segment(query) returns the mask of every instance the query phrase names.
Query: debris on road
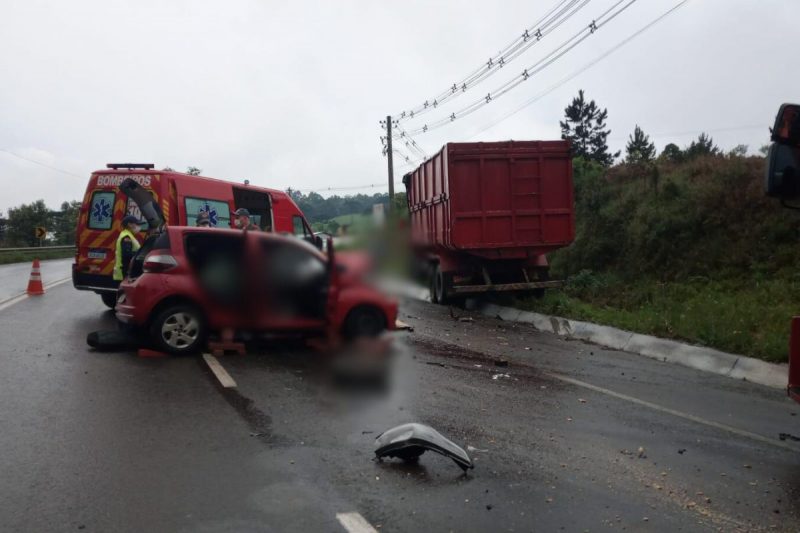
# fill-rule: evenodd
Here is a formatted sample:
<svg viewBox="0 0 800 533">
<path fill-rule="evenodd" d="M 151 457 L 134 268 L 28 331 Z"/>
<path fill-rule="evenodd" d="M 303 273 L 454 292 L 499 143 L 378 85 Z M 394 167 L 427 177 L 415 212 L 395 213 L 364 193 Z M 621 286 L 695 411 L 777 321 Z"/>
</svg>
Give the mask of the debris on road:
<svg viewBox="0 0 800 533">
<path fill-rule="evenodd" d="M 464 471 L 474 468 L 474 464 L 467 453 L 460 447 L 443 436 L 433 428 L 419 423 L 408 423 L 390 429 L 379 435 L 375 442 L 376 446 L 375 453 L 379 460 L 384 457 L 396 457 L 406 461 L 416 461 L 425 451 L 430 450 L 450 458 Z"/>
<path fill-rule="evenodd" d="M 460 322 L 465 322 L 469 323 L 474 322 L 474 319 L 471 317 L 459 317 L 458 320 Z"/>
<path fill-rule="evenodd" d="M 111 331 L 98 331 L 92 332 L 87 335 L 86 341 L 89 346 L 98 350 L 105 351 L 112 351 L 125 350 L 136 347 L 138 343 L 136 337 L 127 331 L 119 330 L 113 330 Z"/>
<path fill-rule="evenodd" d="M 782 441 L 789 440 L 796 441 L 800 441 L 800 437 L 787 433 L 780 433 L 778 438 Z"/>
<path fill-rule="evenodd" d="M 433 366 L 439 366 L 443 368 L 448 368 L 448 366 L 446 364 L 438 362 L 431 361 L 427 361 L 425 364 Z"/>
<path fill-rule="evenodd" d="M 494 361 L 494 365 L 498 367 L 508 367 L 510 362 L 506 359 L 497 359 L 495 360 Z"/>
<path fill-rule="evenodd" d="M 497 373 L 499 374 L 494 374 L 492 377 L 493 380 L 497 380 L 501 378 L 508 379 L 511 377 L 510 374 L 504 373 Z"/>
<path fill-rule="evenodd" d="M 638 458 L 646 458 L 645 450 L 644 448 L 640 446 L 638 449 Z"/>
<path fill-rule="evenodd" d="M 396 319 L 395 322 L 395 328 L 400 331 L 406 331 L 413 332 L 414 330 L 413 326 L 409 324 L 398 319 Z"/>
<path fill-rule="evenodd" d="M 577 400 L 581 403 L 587 403 L 587 400 L 580 398 Z"/>
</svg>

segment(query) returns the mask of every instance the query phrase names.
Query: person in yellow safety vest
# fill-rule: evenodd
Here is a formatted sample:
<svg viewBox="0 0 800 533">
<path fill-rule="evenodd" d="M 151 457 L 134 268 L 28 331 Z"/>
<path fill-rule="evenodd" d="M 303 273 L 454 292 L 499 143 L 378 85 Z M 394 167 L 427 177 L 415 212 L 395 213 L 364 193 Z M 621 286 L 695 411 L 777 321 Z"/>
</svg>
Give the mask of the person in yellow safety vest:
<svg viewBox="0 0 800 533">
<path fill-rule="evenodd" d="M 126 215 L 122 221 L 122 229 L 116 241 L 115 254 L 115 262 L 113 272 L 113 279 L 118 282 L 123 280 L 127 274 L 129 265 L 131 260 L 140 247 L 140 243 L 137 239 L 136 234 L 140 231 L 141 225 L 140 221 L 135 217 L 131 215 Z"/>
</svg>

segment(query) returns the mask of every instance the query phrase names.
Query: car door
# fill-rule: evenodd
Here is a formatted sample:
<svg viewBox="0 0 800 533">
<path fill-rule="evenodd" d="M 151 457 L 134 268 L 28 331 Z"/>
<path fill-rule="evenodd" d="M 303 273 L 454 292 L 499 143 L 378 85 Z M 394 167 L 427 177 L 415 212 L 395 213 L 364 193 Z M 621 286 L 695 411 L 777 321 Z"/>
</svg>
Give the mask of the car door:
<svg viewBox="0 0 800 533">
<path fill-rule="evenodd" d="M 257 312 L 260 329 L 273 330 L 297 330 L 323 328 L 329 319 L 329 301 L 331 280 L 328 263 L 325 257 L 308 244 L 290 237 L 281 237 L 259 234 L 254 236 L 256 244 L 253 250 L 254 258 L 254 270 L 260 290 L 258 300 L 261 304 Z"/>
</svg>

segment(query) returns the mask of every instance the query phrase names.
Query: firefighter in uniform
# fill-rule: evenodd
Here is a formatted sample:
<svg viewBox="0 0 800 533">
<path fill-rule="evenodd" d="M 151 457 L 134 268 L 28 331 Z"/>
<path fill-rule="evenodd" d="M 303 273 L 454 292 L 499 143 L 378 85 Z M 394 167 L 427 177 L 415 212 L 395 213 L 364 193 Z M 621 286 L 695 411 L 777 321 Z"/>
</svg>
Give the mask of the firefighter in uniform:
<svg viewBox="0 0 800 533">
<path fill-rule="evenodd" d="M 248 209 L 244 208 L 239 208 L 233 213 L 236 217 L 234 221 L 235 225 L 239 229 L 251 231 L 260 231 L 260 227 L 251 222 L 251 215 Z"/>
<path fill-rule="evenodd" d="M 135 235 L 140 231 L 140 221 L 135 217 L 131 215 L 126 215 L 122 221 L 122 229 L 116 241 L 115 252 L 115 260 L 113 272 L 113 279 L 117 282 L 121 282 L 127 274 L 130 261 L 141 246 Z"/>
</svg>

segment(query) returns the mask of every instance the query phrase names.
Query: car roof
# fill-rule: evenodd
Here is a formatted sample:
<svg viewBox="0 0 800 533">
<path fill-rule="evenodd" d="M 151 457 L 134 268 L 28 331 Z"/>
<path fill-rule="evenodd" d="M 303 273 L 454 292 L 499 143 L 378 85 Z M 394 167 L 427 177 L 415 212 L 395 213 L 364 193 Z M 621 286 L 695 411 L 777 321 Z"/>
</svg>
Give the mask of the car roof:
<svg viewBox="0 0 800 533">
<path fill-rule="evenodd" d="M 326 257 L 319 250 L 304 240 L 297 237 L 289 233 L 279 233 L 259 231 L 246 231 L 247 234 L 266 241 L 279 242 L 283 242 L 306 249 L 324 259 Z M 172 234 L 177 233 L 182 235 L 189 234 L 199 234 L 208 233 L 218 235 L 226 235 L 232 237 L 239 237 L 245 234 L 244 230 L 228 228 L 202 227 L 191 226 L 168 226 L 167 231 Z"/>
</svg>

